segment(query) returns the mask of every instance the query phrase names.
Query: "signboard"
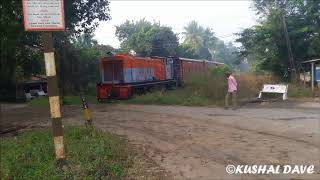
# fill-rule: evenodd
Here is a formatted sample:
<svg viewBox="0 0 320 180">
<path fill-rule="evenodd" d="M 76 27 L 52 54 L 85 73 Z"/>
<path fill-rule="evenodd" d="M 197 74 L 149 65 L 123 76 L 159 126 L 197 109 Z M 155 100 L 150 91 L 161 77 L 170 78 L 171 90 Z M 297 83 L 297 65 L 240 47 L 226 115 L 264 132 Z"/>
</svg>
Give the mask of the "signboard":
<svg viewBox="0 0 320 180">
<path fill-rule="evenodd" d="M 278 84 L 272 85 L 274 84 L 264 84 L 262 92 L 275 93 L 286 93 L 287 91 L 287 85 Z"/>
<path fill-rule="evenodd" d="M 64 14 L 64 5 L 63 0 L 22 0 L 23 9 L 24 17 L 24 25 L 25 31 L 62 31 L 65 29 Z"/>
</svg>

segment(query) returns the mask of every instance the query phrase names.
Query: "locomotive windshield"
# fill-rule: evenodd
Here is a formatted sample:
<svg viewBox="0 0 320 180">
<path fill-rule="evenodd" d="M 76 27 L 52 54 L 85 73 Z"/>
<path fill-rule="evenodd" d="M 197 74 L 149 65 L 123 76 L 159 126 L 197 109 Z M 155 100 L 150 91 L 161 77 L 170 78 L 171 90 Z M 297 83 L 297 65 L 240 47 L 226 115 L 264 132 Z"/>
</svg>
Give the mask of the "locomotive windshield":
<svg viewBox="0 0 320 180">
<path fill-rule="evenodd" d="M 123 82 L 123 63 L 120 61 L 106 61 L 101 65 L 103 65 L 102 72 L 102 82 L 107 83 L 119 84 L 119 83 Z"/>
</svg>

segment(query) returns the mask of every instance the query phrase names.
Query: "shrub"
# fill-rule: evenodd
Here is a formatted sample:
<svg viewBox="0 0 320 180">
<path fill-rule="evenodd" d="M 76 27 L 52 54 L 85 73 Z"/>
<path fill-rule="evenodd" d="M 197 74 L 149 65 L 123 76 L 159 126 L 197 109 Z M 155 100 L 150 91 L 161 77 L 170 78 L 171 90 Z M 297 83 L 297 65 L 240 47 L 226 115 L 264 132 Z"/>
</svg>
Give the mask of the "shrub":
<svg viewBox="0 0 320 180">
<path fill-rule="evenodd" d="M 225 73 L 230 72 L 231 72 L 231 69 L 227 66 L 221 66 L 214 68 L 210 69 L 211 74 L 214 76 L 224 76 Z"/>
</svg>

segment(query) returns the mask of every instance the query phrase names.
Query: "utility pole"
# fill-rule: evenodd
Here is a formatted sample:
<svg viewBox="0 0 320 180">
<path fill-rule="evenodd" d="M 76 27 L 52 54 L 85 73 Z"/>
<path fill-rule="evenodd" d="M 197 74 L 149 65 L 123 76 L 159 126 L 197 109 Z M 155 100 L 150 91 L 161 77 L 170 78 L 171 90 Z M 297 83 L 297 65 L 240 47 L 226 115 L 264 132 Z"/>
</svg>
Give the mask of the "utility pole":
<svg viewBox="0 0 320 180">
<path fill-rule="evenodd" d="M 60 162 L 65 159 L 65 151 L 63 139 L 63 129 L 61 117 L 59 91 L 57 81 L 54 53 L 52 31 L 65 31 L 64 12 L 64 0 L 41 0 L 43 1 L 35 0 L 22 0 L 24 19 L 24 27 L 25 31 L 33 31 L 42 32 L 42 41 L 44 49 L 45 68 L 46 70 L 48 88 L 48 92 L 50 108 L 50 112 L 52 121 L 53 137 L 56 159 Z"/>
<path fill-rule="evenodd" d="M 42 35 L 43 46 L 44 48 L 45 66 L 48 84 L 48 94 L 49 98 L 50 110 L 52 120 L 53 136 L 56 158 L 58 160 L 66 159 L 65 158 L 65 153 L 63 139 L 63 130 L 61 117 L 60 104 L 59 92 L 56 73 L 56 69 L 54 56 L 53 41 L 52 32 L 43 32 Z"/>
<path fill-rule="evenodd" d="M 289 37 L 286 23 L 284 15 L 284 8 L 282 8 L 281 12 L 281 16 L 282 20 L 283 28 L 285 36 L 287 48 L 288 53 L 289 61 L 291 72 L 291 78 L 295 83 L 297 80 L 297 72 L 295 64 L 293 57 L 292 48 L 291 50 L 291 45 Z"/>
</svg>

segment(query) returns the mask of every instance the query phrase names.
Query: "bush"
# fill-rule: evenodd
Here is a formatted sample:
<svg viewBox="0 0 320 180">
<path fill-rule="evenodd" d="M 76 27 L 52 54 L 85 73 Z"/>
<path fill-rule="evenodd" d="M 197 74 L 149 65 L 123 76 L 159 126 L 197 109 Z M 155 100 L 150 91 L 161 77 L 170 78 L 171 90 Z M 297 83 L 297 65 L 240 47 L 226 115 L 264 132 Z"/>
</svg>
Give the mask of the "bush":
<svg viewBox="0 0 320 180">
<path fill-rule="evenodd" d="M 210 73 L 211 72 L 213 76 L 223 76 L 226 74 L 224 73 L 231 72 L 231 69 L 227 66 L 218 66 L 218 67 L 210 69 Z"/>
</svg>

